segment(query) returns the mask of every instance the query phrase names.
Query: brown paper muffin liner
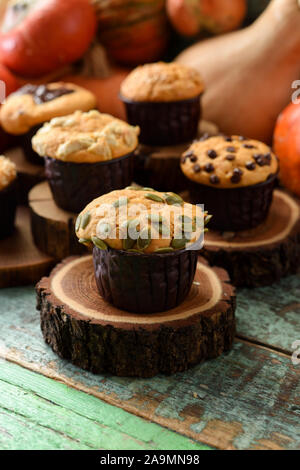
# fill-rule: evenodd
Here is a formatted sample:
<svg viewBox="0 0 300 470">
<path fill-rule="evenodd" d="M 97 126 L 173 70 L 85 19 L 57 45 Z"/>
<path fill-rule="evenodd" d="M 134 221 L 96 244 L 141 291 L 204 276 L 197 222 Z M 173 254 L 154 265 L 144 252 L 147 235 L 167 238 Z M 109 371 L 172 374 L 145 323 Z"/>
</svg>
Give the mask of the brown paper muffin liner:
<svg viewBox="0 0 300 470">
<path fill-rule="evenodd" d="M 50 185 L 54 200 L 58 206 L 67 211 L 78 213 L 83 210 L 86 205 L 96 198 L 111 191 L 121 189 L 131 184 L 133 177 L 133 163 L 134 154 L 130 153 L 122 157 L 103 162 L 89 163 L 82 163 L 66 162 L 49 157 L 45 157 L 45 167 L 46 177 Z"/>
<path fill-rule="evenodd" d="M 142 254 L 110 249 L 104 250 L 94 247 L 93 252 L 94 269 L 97 286 L 100 294 L 104 299 L 119 308 L 130 312 L 147 314 L 169 310 L 182 303 L 190 291 L 195 275 L 197 263 L 198 251 L 192 250 L 183 250 L 162 254 Z"/>
<path fill-rule="evenodd" d="M 14 225 L 17 205 L 17 193 L 18 187 L 17 180 L 13 181 L 8 187 L 0 191 L 0 221 L 1 219 L 0 228 L 0 239 L 3 239 L 11 235 L 14 229 Z"/>
<path fill-rule="evenodd" d="M 41 157 L 33 150 L 32 145 L 32 139 L 37 132 L 43 125 L 43 123 L 40 124 L 30 129 L 27 133 L 22 136 L 21 137 L 21 144 L 23 148 L 26 159 L 33 164 L 42 165 L 44 164 L 44 161 L 42 157 Z"/>
<path fill-rule="evenodd" d="M 214 216 L 209 223 L 209 229 L 221 231 L 239 231 L 253 228 L 261 224 L 267 217 L 272 201 L 274 188 L 277 182 L 277 175 L 273 175 L 268 180 L 262 183 L 246 187 L 230 188 L 218 188 L 190 182 L 190 188 L 191 202 L 195 204 L 204 204 L 204 209 Z"/>
<path fill-rule="evenodd" d="M 139 141 L 144 144 L 151 145 L 175 145 L 191 141 L 196 138 L 198 129 L 198 124 L 201 117 L 201 105 L 200 103 L 201 95 L 197 95 L 196 97 L 191 99 L 171 102 L 140 102 L 127 99 L 120 94 L 120 99 L 124 102 L 126 109 L 128 122 L 132 125 L 138 125 L 141 130 Z"/>
</svg>

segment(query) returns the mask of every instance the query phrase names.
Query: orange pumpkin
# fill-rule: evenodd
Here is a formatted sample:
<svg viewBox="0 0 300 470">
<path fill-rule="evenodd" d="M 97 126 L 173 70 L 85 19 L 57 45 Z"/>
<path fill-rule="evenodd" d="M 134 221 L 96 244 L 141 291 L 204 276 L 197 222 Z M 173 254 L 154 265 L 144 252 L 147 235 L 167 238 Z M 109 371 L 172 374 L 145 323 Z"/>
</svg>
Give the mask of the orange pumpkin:
<svg viewBox="0 0 300 470">
<path fill-rule="evenodd" d="M 96 96 L 97 100 L 98 109 L 102 112 L 110 114 L 121 119 L 126 120 L 126 115 L 124 106 L 119 97 L 120 86 L 122 82 L 131 70 L 119 68 L 112 68 L 110 77 L 104 78 L 86 77 L 79 75 L 69 75 L 62 78 L 63 81 L 74 83 L 91 91 Z"/>
<path fill-rule="evenodd" d="M 274 134 L 274 150 L 280 161 L 280 175 L 282 183 L 290 190 L 300 197 L 300 104 L 290 104 L 280 115 L 277 121 Z"/>
<path fill-rule="evenodd" d="M 247 6 L 246 0 L 167 0 L 167 11 L 170 19 L 175 29 L 181 34 L 185 36 L 194 36 L 204 31 L 214 34 L 218 34 L 228 32 L 236 29 L 240 26 L 244 19 L 246 14 Z"/>
<path fill-rule="evenodd" d="M 4 82 L 5 86 L 5 97 L 12 93 L 13 92 L 20 87 L 20 85 L 19 81 L 6 67 L 1 64 L 0 65 L 0 81 Z"/>
<path fill-rule="evenodd" d="M 26 2 L 18 0 L 8 6 L 1 25 L 0 44 L 0 54 L 2 63 L 16 73 L 22 76 L 39 77 L 51 72 L 80 58 L 87 49 L 93 38 L 96 31 L 96 17 L 94 9 L 88 0 L 44 0 L 40 2 Z"/>
<path fill-rule="evenodd" d="M 155 61 L 161 58 L 166 48 L 168 41 L 168 24 L 165 9 L 165 0 L 108 0 L 104 2 L 101 0 L 93 0 L 97 15 L 98 23 L 98 36 L 101 43 L 105 46 L 109 57 L 121 64 L 133 66 L 143 63 Z"/>
</svg>

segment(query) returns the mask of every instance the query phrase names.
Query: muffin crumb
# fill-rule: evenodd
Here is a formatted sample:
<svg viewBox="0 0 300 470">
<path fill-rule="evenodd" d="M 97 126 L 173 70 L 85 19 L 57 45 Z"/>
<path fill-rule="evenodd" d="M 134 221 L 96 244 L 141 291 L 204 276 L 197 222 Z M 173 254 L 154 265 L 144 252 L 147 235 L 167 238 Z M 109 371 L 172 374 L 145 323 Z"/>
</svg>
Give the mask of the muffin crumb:
<svg viewBox="0 0 300 470">
<path fill-rule="evenodd" d="M 4 156 L 0 156 L 0 190 L 2 190 L 9 186 L 16 178 L 17 176 L 16 165 L 9 159 Z"/>
</svg>

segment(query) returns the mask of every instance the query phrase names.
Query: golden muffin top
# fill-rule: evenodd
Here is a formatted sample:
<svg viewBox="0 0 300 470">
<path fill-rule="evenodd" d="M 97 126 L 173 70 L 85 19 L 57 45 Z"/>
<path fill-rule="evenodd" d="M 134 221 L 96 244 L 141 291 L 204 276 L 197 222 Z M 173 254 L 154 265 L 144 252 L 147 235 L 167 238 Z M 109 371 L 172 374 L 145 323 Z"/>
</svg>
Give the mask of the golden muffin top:
<svg viewBox="0 0 300 470">
<path fill-rule="evenodd" d="M 0 121 L 3 128 L 9 133 L 16 135 L 25 134 L 33 127 L 48 121 L 53 118 L 70 114 L 77 110 L 88 111 L 96 107 L 97 102 L 95 96 L 89 91 L 72 83 L 56 82 L 43 85 L 34 85 L 28 84 L 18 90 L 7 98 L 0 111 Z"/>
<path fill-rule="evenodd" d="M 9 186 L 16 178 L 17 174 L 16 167 L 14 163 L 9 159 L 4 156 L 0 156 L 0 190 L 2 190 Z"/>
<path fill-rule="evenodd" d="M 79 214 L 76 224 L 76 234 L 80 242 L 87 245 L 93 244 L 101 249 L 113 248 L 119 250 L 133 251 L 139 253 L 164 253 L 185 248 L 199 240 L 204 231 L 204 225 L 208 222 L 209 218 L 199 206 L 184 203 L 181 197 L 173 193 L 165 193 L 156 191 L 151 188 L 144 188 L 130 187 L 123 190 L 113 191 L 94 200 Z"/>
<path fill-rule="evenodd" d="M 110 160 L 124 156 L 135 150 L 138 145 L 139 128 L 131 126 L 125 122 L 107 114 L 93 110 L 86 113 L 79 111 L 67 116 L 52 119 L 50 122 L 45 124 L 35 135 L 32 140 L 33 149 L 41 156 L 46 156 L 67 162 L 86 163 L 91 163 Z"/>
<path fill-rule="evenodd" d="M 125 98 L 135 101 L 148 102 L 163 102 L 178 101 L 193 98 L 201 94 L 204 90 L 204 84 L 200 75 L 195 69 L 178 63 L 171 63 L 157 62 L 159 63 L 148 64 L 140 66 L 135 69 L 126 77 L 121 86 L 121 95 Z"/>
<path fill-rule="evenodd" d="M 202 141 L 194 142 L 184 154 L 181 159 L 181 168 L 186 177 L 193 181 L 204 185 L 213 186 L 217 188 L 228 188 L 248 186 L 264 182 L 273 175 L 277 174 L 279 167 L 278 161 L 268 145 L 258 141 L 237 136 L 228 137 L 224 136 L 218 136 L 214 137 L 210 137 Z"/>
</svg>

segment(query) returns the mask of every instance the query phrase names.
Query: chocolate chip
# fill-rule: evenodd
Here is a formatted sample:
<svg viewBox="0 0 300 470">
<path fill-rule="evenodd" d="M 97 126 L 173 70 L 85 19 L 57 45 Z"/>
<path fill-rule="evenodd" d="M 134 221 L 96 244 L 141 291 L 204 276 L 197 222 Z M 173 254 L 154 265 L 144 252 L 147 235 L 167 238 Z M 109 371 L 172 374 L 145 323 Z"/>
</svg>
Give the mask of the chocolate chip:
<svg viewBox="0 0 300 470">
<path fill-rule="evenodd" d="M 236 167 L 233 171 L 233 174 L 231 178 L 231 182 L 235 184 L 239 183 L 241 180 L 242 174 L 243 176 L 243 171 L 241 169 L 237 168 Z"/>
<path fill-rule="evenodd" d="M 230 146 L 226 148 L 226 151 L 233 153 L 237 152 L 236 151 L 236 148 L 232 146 Z"/>
<path fill-rule="evenodd" d="M 224 137 L 225 141 L 228 142 L 232 142 L 233 138 L 232 140 L 232 137 Z"/>
<path fill-rule="evenodd" d="M 253 155 L 253 157 L 256 162 L 259 166 L 264 166 L 264 156 L 261 154 L 257 154 Z"/>
<path fill-rule="evenodd" d="M 210 173 L 214 171 L 214 165 L 213 165 L 210 163 L 209 163 L 205 165 L 204 170 L 208 173 Z"/>
<path fill-rule="evenodd" d="M 256 148 L 254 145 L 250 144 L 243 144 L 243 147 L 248 149 L 252 149 Z"/>
<path fill-rule="evenodd" d="M 198 158 L 197 157 L 193 152 L 194 151 L 187 151 L 184 155 L 184 156 L 186 159 L 189 158 L 191 162 L 196 162 Z"/>
<path fill-rule="evenodd" d="M 271 162 L 271 154 L 269 153 L 265 154 L 257 154 L 253 155 L 253 157 L 257 164 L 262 167 L 265 166 L 270 166 Z"/>
<path fill-rule="evenodd" d="M 184 163 L 186 162 L 187 158 L 187 156 L 183 155 L 181 158 L 181 163 L 185 164 Z"/>
<path fill-rule="evenodd" d="M 226 160 L 231 161 L 235 160 L 236 157 L 233 155 L 228 155 L 224 158 L 226 158 Z"/>
<path fill-rule="evenodd" d="M 220 180 L 218 176 L 216 175 L 211 175 L 210 178 L 210 182 L 213 184 L 219 184 L 220 182 Z"/>
<path fill-rule="evenodd" d="M 201 168 L 199 164 L 195 164 L 193 167 L 193 169 L 195 173 L 199 173 L 201 170 Z"/>
<path fill-rule="evenodd" d="M 252 171 L 256 169 L 256 164 L 253 162 L 247 162 L 245 166 L 246 166 L 246 168 L 250 171 Z"/>
<path fill-rule="evenodd" d="M 207 151 L 207 156 L 208 154 L 209 158 L 213 159 L 217 158 L 218 155 L 216 151 L 212 149 L 211 149 Z"/>
</svg>

